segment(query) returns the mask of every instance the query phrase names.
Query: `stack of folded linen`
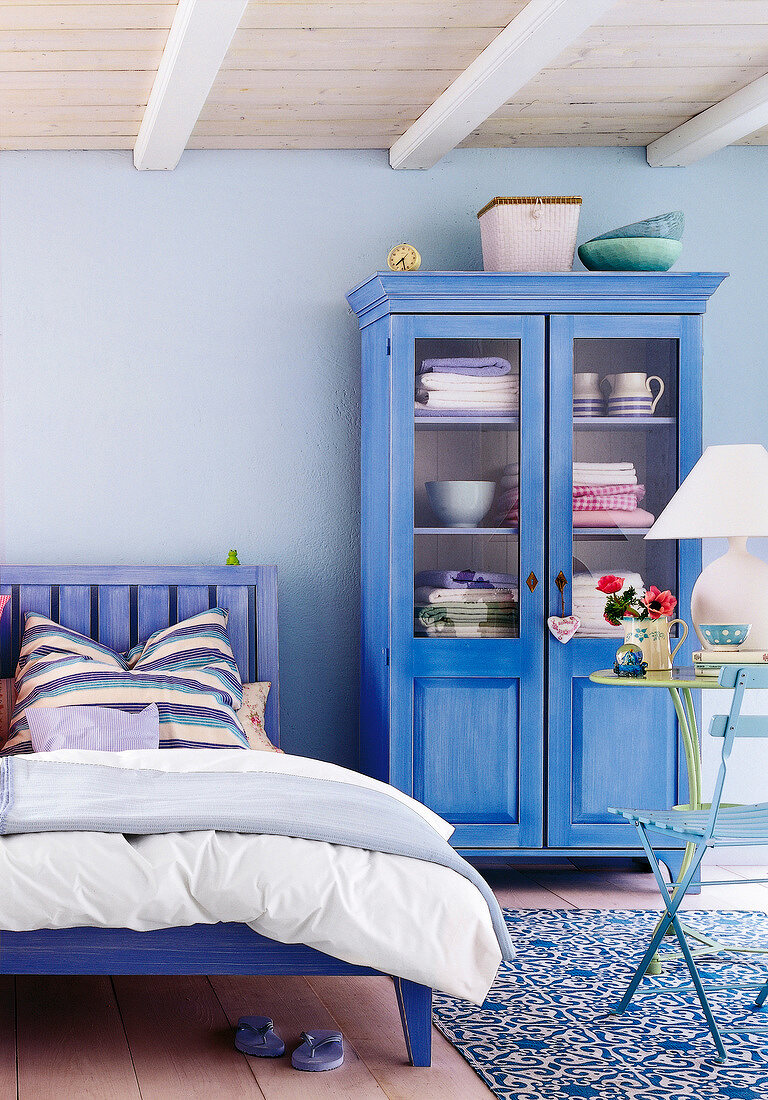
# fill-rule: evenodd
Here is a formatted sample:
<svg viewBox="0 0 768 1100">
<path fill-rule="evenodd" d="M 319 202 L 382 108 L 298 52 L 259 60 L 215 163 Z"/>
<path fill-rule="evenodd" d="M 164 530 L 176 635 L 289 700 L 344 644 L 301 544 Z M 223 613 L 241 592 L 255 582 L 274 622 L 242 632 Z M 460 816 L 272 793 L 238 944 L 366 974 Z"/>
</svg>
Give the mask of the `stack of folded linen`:
<svg viewBox="0 0 768 1100">
<path fill-rule="evenodd" d="M 608 463 L 573 462 L 573 526 L 581 528 L 608 527 L 643 528 L 652 526 L 655 516 L 637 506 L 645 494 L 645 486 L 639 485 L 635 466 L 630 462 Z"/>
<path fill-rule="evenodd" d="M 517 579 L 509 574 L 480 573 L 470 570 L 456 571 L 425 571 L 417 574 L 415 580 L 415 632 L 429 637 L 470 637 L 479 638 L 512 637 L 517 635 L 519 620 Z"/>
<path fill-rule="evenodd" d="M 621 592 L 632 586 L 638 594 L 643 594 L 645 590 L 642 578 L 638 573 L 624 573 L 620 570 L 605 569 L 597 577 L 589 573 L 574 574 L 572 581 L 572 613 L 581 621 L 576 635 L 596 637 L 621 638 L 625 635 L 623 625 L 614 626 L 607 622 L 604 615 L 607 596 L 596 588 L 600 576 L 612 573 L 624 577 L 624 583 Z"/>
<path fill-rule="evenodd" d="M 466 358 L 425 359 L 417 370 L 415 411 L 420 415 L 506 415 L 517 412 L 519 407 L 519 380 L 508 361 L 499 357 L 470 357 Z"/>
<path fill-rule="evenodd" d="M 519 522 L 519 463 L 515 461 L 504 466 L 502 470 L 502 475 L 499 481 L 500 496 L 498 502 L 498 521 L 500 525 L 516 527 Z"/>
</svg>

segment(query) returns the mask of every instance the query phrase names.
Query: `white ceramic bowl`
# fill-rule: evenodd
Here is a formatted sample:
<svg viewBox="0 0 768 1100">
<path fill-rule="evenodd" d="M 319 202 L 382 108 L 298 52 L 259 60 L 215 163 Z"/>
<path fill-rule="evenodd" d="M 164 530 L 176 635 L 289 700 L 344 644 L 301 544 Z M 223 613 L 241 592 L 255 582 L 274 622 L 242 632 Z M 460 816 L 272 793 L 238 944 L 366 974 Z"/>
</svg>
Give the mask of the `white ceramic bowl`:
<svg viewBox="0 0 768 1100">
<path fill-rule="evenodd" d="M 473 527 L 477 526 L 487 514 L 491 508 L 496 486 L 494 481 L 432 481 L 426 483 L 425 487 L 432 510 L 443 525 L 450 528 Z"/>
</svg>

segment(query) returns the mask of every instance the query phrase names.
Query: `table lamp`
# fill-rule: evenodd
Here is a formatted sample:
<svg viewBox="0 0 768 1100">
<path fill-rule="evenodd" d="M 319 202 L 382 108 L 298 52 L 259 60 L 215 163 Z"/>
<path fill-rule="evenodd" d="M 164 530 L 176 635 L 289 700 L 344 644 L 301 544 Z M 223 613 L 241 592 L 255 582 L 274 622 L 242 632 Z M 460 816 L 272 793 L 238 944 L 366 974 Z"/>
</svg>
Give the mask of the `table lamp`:
<svg viewBox="0 0 768 1100">
<path fill-rule="evenodd" d="M 728 551 L 704 569 L 694 586 L 691 598 L 691 618 L 702 645 L 706 647 L 700 624 L 752 623 L 747 643 L 749 650 L 768 650 L 768 563 L 747 552 L 747 538 L 754 536 L 768 536 L 768 451 L 760 444 L 709 446 L 644 537 L 648 539 L 671 539 L 728 537 Z"/>
</svg>

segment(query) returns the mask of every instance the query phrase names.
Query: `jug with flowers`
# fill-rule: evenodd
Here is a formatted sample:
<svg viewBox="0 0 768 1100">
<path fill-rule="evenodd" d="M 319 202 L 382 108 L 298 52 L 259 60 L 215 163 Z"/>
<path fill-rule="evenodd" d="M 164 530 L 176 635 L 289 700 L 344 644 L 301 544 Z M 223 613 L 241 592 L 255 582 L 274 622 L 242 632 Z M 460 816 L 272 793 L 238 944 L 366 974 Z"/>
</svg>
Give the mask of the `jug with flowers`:
<svg viewBox="0 0 768 1100">
<path fill-rule="evenodd" d="M 656 671 L 666 671 L 672 668 L 672 659 L 687 637 L 688 627 L 682 619 L 668 619 L 678 603 L 669 590 L 661 591 L 652 584 L 645 593 L 638 593 L 633 586 L 625 586 L 625 578 L 606 574 L 600 578 L 596 589 L 606 595 L 606 604 L 604 614 L 606 621 L 615 626 L 623 625 L 625 633 L 625 644 L 631 643 L 640 647 L 649 672 Z M 669 628 L 678 623 L 684 629 L 675 649 L 670 652 Z"/>
</svg>

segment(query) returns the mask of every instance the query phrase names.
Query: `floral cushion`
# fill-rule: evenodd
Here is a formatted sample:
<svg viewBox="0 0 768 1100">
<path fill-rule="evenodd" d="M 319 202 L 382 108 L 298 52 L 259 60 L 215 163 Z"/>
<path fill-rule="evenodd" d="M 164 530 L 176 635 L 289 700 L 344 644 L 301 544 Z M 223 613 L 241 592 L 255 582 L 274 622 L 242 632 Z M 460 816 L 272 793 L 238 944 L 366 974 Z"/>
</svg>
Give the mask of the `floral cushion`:
<svg viewBox="0 0 768 1100">
<path fill-rule="evenodd" d="M 243 684 L 243 701 L 242 706 L 237 713 L 238 720 L 245 732 L 251 749 L 276 752 L 283 752 L 274 746 L 265 732 L 264 723 L 264 713 L 269 692 L 271 685 L 269 681 L 247 684 Z"/>
<path fill-rule="evenodd" d="M 9 734 L 12 714 L 15 703 L 15 682 L 14 678 L 5 678 L 0 680 L 0 750 L 4 746 Z"/>
</svg>

